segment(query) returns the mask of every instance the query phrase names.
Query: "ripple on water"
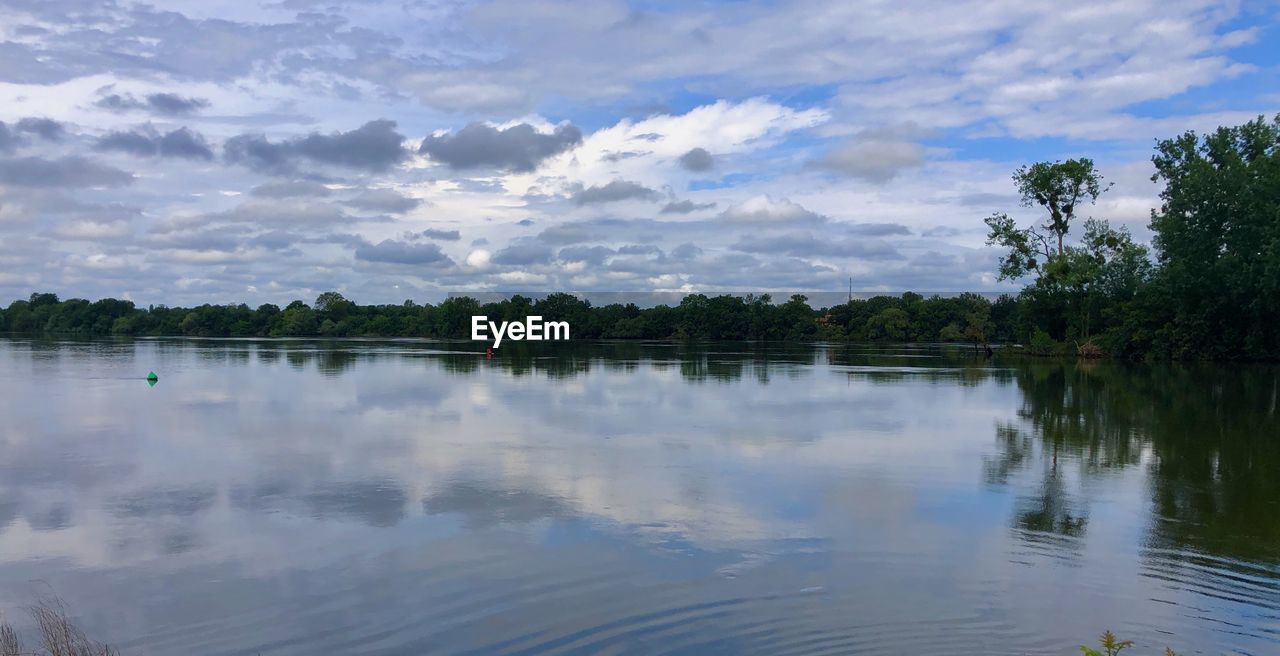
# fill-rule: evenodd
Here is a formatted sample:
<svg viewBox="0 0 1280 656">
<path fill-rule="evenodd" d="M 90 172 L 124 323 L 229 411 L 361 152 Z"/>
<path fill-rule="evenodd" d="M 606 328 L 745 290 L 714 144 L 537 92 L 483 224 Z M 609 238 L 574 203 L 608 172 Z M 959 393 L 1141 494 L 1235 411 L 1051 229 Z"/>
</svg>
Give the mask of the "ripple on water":
<svg viewBox="0 0 1280 656">
<path fill-rule="evenodd" d="M 1280 568 L 1202 553 L 1191 550 L 1150 547 L 1143 550 L 1143 575 L 1162 583 L 1170 598 L 1154 598 L 1179 608 L 1182 615 L 1210 625 L 1220 633 L 1280 642 Z M 1191 598 L 1176 594 L 1189 591 Z M 1230 613 L 1221 612 L 1224 606 L 1230 607 Z"/>
<path fill-rule="evenodd" d="M 270 591 L 216 619 L 150 635 L 138 645 L 143 653 L 260 654 L 264 656 L 325 653 L 404 654 L 676 654 L 739 653 L 780 655 L 942 653 L 1022 654 L 1051 652 L 1061 646 L 1000 614 L 990 600 L 1001 589 L 998 581 L 964 590 L 966 603 L 905 607 L 902 598 L 875 599 L 849 580 L 820 585 L 761 567 L 730 581 L 709 569 L 688 577 L 674 575 L 664 580 L 624 559 L 596 550 L 513 556 L 509 546 L 489 548 L 422 547 L 433 554 L 398 551 L 324 571 L 304 572 L 277 582 L 284 590 Z M 858 557 L 856 568 L 885 569 L 895 573 L 911 567 L 910 560 L 870 551 Z M 930 596 L 923 586 L 911 584 L 915 595 Z M 274 599 L 289 599 L 288 606 L 275 605 Z"/>
<path fill-rule="evenodd" d="M 992 654 L 1065 653 L 1063 638 L 1009 616 L 1008 587 L 1021 584 L 1005 578 L 978 579 L 936 601 L 921 577 L 912 573 L 921 563 L 900 553 L 873 551 L 844 555 L 810 549 L 812 558 L 847 557 L 844 570 L 868 572 L 879 598 L 851 579 L 824 581 L 790 576 L 771 560 L 729 580 L 709 568 L 662 578 L 623 557 L 596 549 L 550 549 L 516 555 L 517 542 L 455 545 L 446 540 L 316 571 L 299 573 L 272 584 L 280 587 L 213 619 L 151 634 L 137 644 L 143 653 L 261 654 L 265 656 L 326 653 L 405 654 L 768 654 L 772 655 L 977 653 Z M 1217 631 L 1222 649 L 1249 655 L 1248 646 L 1280 640 L 1274 628 L 1280 615 L 1280 588 L 1274 571 L 1260 565 L 1169 549 L 1148 548 L 1140 554 L 1144 576 L 1161 581 L 1171 593 L 1167 598 L 1147 599 L 1150 589 L 1125 589 L 1088 568 L 1075 568 L 1069 554 L 1081 546 L 1070 536 L 1017 534 L 1011 553 L 1037 567 L 1071 565 L 1079 587 L 1102 591 L 1119 604 L 1165 602 L 1173 612 L 1169 626 L 1123 631 L 1145 647 L 1176 643 L 1177 637 L 1164 634 L 1180 617 Z M 900 581 L 903 591 L 888 590 L 882 581 Z M 1244 619 L 1251 629 L 1220 618 Z"/>
</svg>

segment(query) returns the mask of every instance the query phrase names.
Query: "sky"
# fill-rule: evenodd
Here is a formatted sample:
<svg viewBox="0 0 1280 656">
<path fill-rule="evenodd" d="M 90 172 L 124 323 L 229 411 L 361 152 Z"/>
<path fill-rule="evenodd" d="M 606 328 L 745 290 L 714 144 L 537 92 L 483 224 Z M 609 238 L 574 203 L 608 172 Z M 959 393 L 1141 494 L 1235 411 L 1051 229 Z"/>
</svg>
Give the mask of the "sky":
<svg viewBox="0 0 1280 656">
<path fill-rule="evenodd" d="M 1280 3 L 1135 0 L 1126 2 L 968 1 L 466 1 L 211 0 L 144 3 L 78 0 L 0 0 L 0 304 L 44 290 L 68 297 L 131 299 L 140 304 L 285 303 L 334 289 L 361 303 L 424 302 L 463 291 L 837 291 L 999 291 L 1020 283 L 996 280 L 998 251 L 986 245 L 983 218 L 1002 210 L 1029 224 L 1039 217 L 1019 204 L 1010 173 L 1030 162 L 1091 156 L 1112 187 L 1083 214 L 1111 221 L 1149 242 L 1149 215 L 1159 200 L 1150 160 L 1156 140 L 1280 112 Z"/>
</svg>

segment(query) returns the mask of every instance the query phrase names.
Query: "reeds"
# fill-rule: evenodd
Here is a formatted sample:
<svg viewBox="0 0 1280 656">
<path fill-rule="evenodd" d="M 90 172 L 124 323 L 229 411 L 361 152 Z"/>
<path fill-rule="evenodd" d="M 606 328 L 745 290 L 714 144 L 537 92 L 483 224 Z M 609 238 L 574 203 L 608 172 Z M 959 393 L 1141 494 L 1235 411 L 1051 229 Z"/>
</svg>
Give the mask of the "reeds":
<svg viewBox="0 0 1280 656">
<path fill-rule="evenodd" d="M 22 652 L 21 643 L 16 632 L 13 627 L 6 623 L 0 623 L 0 656 L 21 656 Z"/>
<path fill-rule="evenodd" d="M 65 604 L 58 597 L 44 597 L 27 609 L 39 630 L 40 647 L 30 651 L 24 650 L 22 641 L 16 630 L 6 622 L 0 622 L 0 656 L 118 656 L 117 652 L 107 645 L 90 640 L 67 616 Z"/>
</svg>

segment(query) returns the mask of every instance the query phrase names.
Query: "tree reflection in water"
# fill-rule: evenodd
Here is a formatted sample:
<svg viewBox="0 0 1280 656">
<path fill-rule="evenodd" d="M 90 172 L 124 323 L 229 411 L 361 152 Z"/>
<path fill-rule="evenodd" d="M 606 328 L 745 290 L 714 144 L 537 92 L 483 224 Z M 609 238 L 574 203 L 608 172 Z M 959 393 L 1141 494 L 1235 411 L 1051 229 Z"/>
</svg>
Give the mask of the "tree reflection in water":
<svg viewBox="0 0 1280 656">
<path fill-rule="evenodd" d="M 1111 469 L 1145 466 L 1153 513 L 1147 539 L 1147 565 L 1155 576 L 1166 576 L 1181 563 L 1251 572 L 1280 566 L 1280 418 L 1277 414 L 1278 369 L 1270 366 L 1197 366 L 1037 361 L 1017 363 L 1015 381 L 1023 399 L 1017 421 L 996 424 L 997 455 L 984 464 L 988 483 L 1006 485 L 1012 473 L 1040 468 L 1038 493 L 1020 499 L 1012 524 L 1033 540 L 1044 534 L 1081 539 L 1088 524 L 1088 496 L 1080 489 L 1089 479 L 1104 476 Z"/>
</svg>

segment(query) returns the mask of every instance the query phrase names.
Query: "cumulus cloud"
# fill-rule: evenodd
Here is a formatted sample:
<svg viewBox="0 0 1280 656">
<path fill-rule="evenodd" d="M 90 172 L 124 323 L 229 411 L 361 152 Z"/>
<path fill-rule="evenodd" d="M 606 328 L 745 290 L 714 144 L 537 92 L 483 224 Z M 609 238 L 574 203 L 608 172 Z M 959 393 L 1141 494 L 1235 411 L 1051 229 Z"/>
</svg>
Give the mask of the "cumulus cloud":
<svg viewBox="0 0 1280 656">
<path fill-rule="evenodd" d="M 544 244 L 533 242 L 517 242 L 493 254 L 491 261 L 496 264 L 522 266 L 534 264 L 543 264 L 549 262 L 553 253 L 551 247 Z"/>
<path fill-rule="evenodd" d="M 33 134 L 47 141 L 60 141 L 66 134 L 65 126 L 60 121 L 39 117 L 27 117 L 19 120 L 14 127 L 17 132 Z"/>
<path fill-rule="evenodd" d="M 284 226 L 313 227 L 352 224 L 362 221 L 386 221 L 389 217 L 354 217 L 333 204 L 293 198 L 281 199 L 253 198 L 227 211 L 175 218 L 154 227 L 158 230 L 185 230 L 194 225 L 204 225 L 213 221 L 275 227 Z"/>
<path fill-rule="evenodd" d="M 25 144 L 27 140 L 23 138 L 23 134 L 33 134 L 45 140 L 52 141 L 59 141 L 64 136 L 65 130 L 62 124 L 51 119 L 28 117 L 19 120 L 11 127 L 4 122 L 0 120 L 0 154 L 12 153 L 17 147 Z"/>
<path fill-rule="evenodd" d="M 309 197 L 316 198 L 329 196 L 332 192 L 329 188 L 319 182 L 308 180 L 274 180 L 257 186 L 250 190 L 249 194 L 256 197 L 267 198 L 280 198 Z"/>
<path fill-rule="evenodd" d="M 672 249 L 669 254 L 672 259 L 683 261 L 693 260 L 698 257 L 703 253 L 703 249 L 692 243 L 687 242 L 679 245 Z"/>
<path fill-rule="evenodd" d="M 355 259 L 371 262 L 437 267 L 452 266 L 453 262 L 447 255 L 443 253 L 438 245 L 433 243 L 410 243 L 393 240 L 384 240 L 376 244 L 362 244 L 355 249 Z"/>
<path fill-rule="evenodd" d="M 64 215 L 87 210 L 91 207 L 58 189 L 21 188 L 10 186 L 0 186 L 0 228 L 7 224 L 12 225 L 28 223 L 37 216 L 48 215 Z M 10 244 L 6 241 L 0 240 L 0 250 Z"/>
<path fill-rule="evenodd" d="M 392 188 L 378 188 L 376 189 L 367 189 L 344 203 L 349 206 L 368 211 L 384 212 L 391 214 L 401 214 L 411 211 L 423 203 L 420 199 L 406 196 Z"/>
<path fill-rule="evenodd" d="M 97 107 L 111 111 L 120 112 L 143 110 L 165 116 L 179 116 L 188 115 L 206 108 L 210 105 L 209 100 L 193 97 L 186 97 L 172 93 L 162 92 L 149 94 L 141 98 L 128 94 L 108 94 L 100 98 L 94 103 Z"/>
<path fill-rule="evenodd" d="M 469 253 L 465 260 L 467 266 L 479 269 L 483 269 L 488 267 L 490 263 L 492 255 L 488 250 L 482 249 L 476 249 Z"/>
<path fill-rule="evenodd" d="M 920 144 L 907 138 L 920 132 L 909 125 L 907 128 L 864 131 L 854 138 L 830 149 L 817 163 L 819 167 L 873 183 L 882 183 L 891 180 L 905 170 L 919 166 L 925 161 L 925 148 Z"/>
<path fill-rule="evenodd" d="M 209 160 L 213 158 L 213 153 L 202 136 L 184 127 L 167 133 L 159 138 L 157 154 L 162 157 L 178 157 Z"/>
<path fill-rule="evenodd" d="M 797 257 L 829 256 L 834 257 L 851 257 L 870 260 L 901 260 L 904 256 L 896 249 L 883 241 L 820 238 L 810 233 L 794 232 L 777 235 L 746 235 L 733 244 L 731 248 L 739 251 L 757 254 L 784 254 Z"/>
<path fill-rule="evenodd" d="M 548 286 L 625 288 L 842 287 L 846 277 L 886 289 L 1003 288 L 975 217 L 1017 204 L 1008 171 L 1021 162 L 1060 157 L 1061 138 L 1080 137 L 1117 186 L 1105 214 L 1138 219 L 1160 203 L 1145 155 L 1153 138 L 1244 122 L 1277 99 L 1255 83 L 1271 64 L 1247 43 L 1267 35 L 1262 14 L 1212 1 L 1109 3 L 1104 12 L 986 11 L 978 0 L 850 9 L 848 2 L 752 3 L 750 11 L 717 13 L 689 3 L 665 7 L 662 15 L 629 12 L 625 3 L 541 3 L 537 12 L 507 0 L 424 11 L 420 2 L 341 3 L 288 0 L 275 10 L 215 12 L 193 4 L 49 2 L 20 2 L 0 49 L 0 76 L 12 101 L 0 148 L 0 300 L 25 296 L 37 282 L 80 295 L 129 293 L 151 302 L 283 302 L 339 285 L 370 301 L 404 300 L 380 273 L 422 289 L 498 283 L 496 275 L 545 277 Z M 389 235 L 409 247 L 436 243 L 468 266 L 415 267 L 333 256 L 363 247 L 368 255 Z M 161 157 L 160 138 L 184 124 L 210 138 L 192 167 Z M 111 159 L 84 151 L 109 132 L 132 133 L 149 118 L 161 133 L 109 138 Z M 1213 107 L 1178 102 L 1232 78 L 1241 80 Z M 684 97 L 693 79 L 706 103 L 676 110 L 654 100 Z M 612 205 L 613 181 L 629 181 L 638 195 Z M 125 217 L 106 208 L 125 196 L 142 211 Z M 106 264 L 128 263 L 118 279 L 102 280 Z M 617 215 L 565 224 L 562 215 Z M 1041 56 L 1045 42 L 1060 45 L 1053 58 Z M 400 119 L 358 129 L 367 118 Z M 715 170 L 714 184 L 689 184 Z M 424 237 L 426 225 L 449 228 Z M 623 218 L 633 209 L 653 218 Z M 156 250 L 175 250 L 163 263 Z"/>
<path fill-rule="evenodd" d="M 625 151 L 621 152 L 613 152 L 604 154 L 601 158 L 603 161 L 610 162 L 618 162 L 645 156 L 645 155 L 649 153 L 637 151 Z"/>
<path fill-rule="evenodd" d="M 566 262 L 585 262 L 591 264 L 601 264 L 608 258 L 616 254 L 613 249 L 597 245 L 595 246 L 573 246 L 562 248 L 557 254 L 557 259 Z"/>
<path fill-rule="evenodd" d="M 598 240 L 602 237 L 601 232 L 580 223 L 563 223 L 545 229 L 536 236 L 539 241 L 551 244 L 572 244 Z"/>
<path fill-rule="evenodd" d="M 702 210 L 711 209 L 716 207 L 716 203 L 712 202 L 704 203 L 696 203 L 690 200 L 687 199 L 679 201 L 673 201 L 666 204 L 659 212 L 663 214 L 686 214 Z"/>
<path fill-rule="evenodd" d="M 939 226 L 935 226 L 926 230 L 921 233 L 923 237 L 940 238 L 954 237 L 962 233 L 961 231 L 953 227 L 941 225 Z"/>
<path fill-rule="evenodd" d="M 543 160 L 573 148 L 582 142 L 582 133 L 578 128 L 568 124 L 558 126 L 550 133 L 541 133 L 530 124 L 524 123 L 501 129 L 480 123 L 471 123 L 456 133 L 428 136 L 420 143 L 419 152 L 454 169 L 491 168 L 516 172 L 532 172 Z"/>
<path fill-rule="evenodd" d="M 158 113 L 171 116 L 189 114 L 208 107 L 210 104 L 208 100 L 194 97 L 185 97 L 171 93 L 154 93 L 146 96 L 147 105 Z"/>
<path fill-rule="evenodd" d="M 154 226 L 143 234 L 141 241 L 145 246 L 173 249 L 181 249 L 195 251 L 234 251 L 248 245 L 257 232 L 257 228 L 240 225 L 221 225 L 207 226 L 181 230 L 170 230 L 163 226 Z"/>
<path fill-rule="evenodd" d="M 453 230 L 427 229 L 417 233 L 421 238 L 444 241 L 458 241 L 462 238 L 459 230 Z"/>
<path fill-rule="evenodd" d="M 20 142 L 19 136 L 4 123 L 0 120 L 0 153 L 7 153 L 11 152 L 17 147 Z"/>
<path fill-rule="evenodd" d="M 649 244 L 630 244 L 621 246 L 617 249 L 617 253 L 621 255 L 662 255 L 662 250 L 656 246 Z"/>
<path fill-rule="evenodd" d="M 223 147 L 228 161 L 264 171 L 290 171 L 302 160 L 370 172 L 385 171 L 403 160 L 407 153 L 402 147 L 405 137 L 396 131 L 396 122 L 379 118 L 350 131 L 325 134 L 314 132 L 306 136 L 274 142 L 259 134 L 243 134 L 229 139 Z"/>
<path fill-rule="evenodd" d="M 571 195 L 571 201 L 578 205 L 614 202 L 633 199 L 650 200 L 658 198 L 658 192 L 636 182 L 624 180 L 614 180 L 602 186 L 579 187 Z"/>
<path fill-rule="evenodd" d="M 467 113 L 471 112 L 480 113 L 505 112 L 518 109 L 527 109 L 531 102 L 531 94 L 519 85 L 517 80 L 499 79 L 483 76 L 466 74 L 456 70 L 425 70 L 419 69 L 403 77 L 403 84 L 427 105 L 446 111 Z"/>
<path fill-rule="evenodd" d="M 540 285 L 548 282 L 548 277 L 544 274 L 537 273 L 526 271 L 506 271 L 508 272 L 497 273 L 494 277 L 501 282 L 509 284 L 520 284 L 529 285 L 538 284 Z"/>
<path fill-rule="evenodd" d="M 203 136 L 185 127 L 161 134 L 148 124 L 133 130 L 110 132 L 97 141 L 94 148 L 99 151 L 117 151 L 141 157 L 171 157 L 191 159 L 209 160 L 213 159 L 213 152 Z"/>
<path fill-rule="evenodd" d="M 73 241 L 90 241 L 95 242 L 114 239 L 119 239 L 130 235 L 132 230 L 128 222 L 123 220 L 107 221 L 79 220 L 57 225 L 49 232 L 52 236 L 62 239 Z"/>
<path fill-rule="evenodd" d="M 686 170 L 693 172 L 703 172 L 711 170 L 714 166 L 714 159 L 710 152 L 704 148 L 696 147 L 686 152 L 678 158 L 679 164 Z"/>
<path fill-rule="evenodd" d="M 21 187 L 49 188 L 64 187 L 117 187 L 131 184 L 134 180 L 134 174 L 79 156 L 67 156 L 55 159 L 46 159 L 35 157 L 0 159 L 0 183 Z"/>
<path fill-rule="evenodd" d="M 718 215 L 718 219 L 727 223 L 766 225 L 778 225 L 808 223 L 824 223 L 827 218 L 785 198 L 776 200 L 767 195 L 759 195 L 728 208 Z"/>
<path fill-rule="evenodd" d="M 894 223 L 857 223 L 855 224 L 846 224 L 844 229 L 849 232 L 855 234 L 869 236 L 907 236 L 912 234 L 911 230 L 906 226 Z"/>
<path fill-rule="evenodd" d="M 561 175 L 586 185 L 602 185 L 613 179 L 633 180 L 653 188 L 660 188 L 674 174 L 683 178 L 682 156 L 696 167 L 705 165 L 713 152 L 742 156 L 769 150 L 788 134 L 820 125 L 829 118 L 826 112 L 817 108 L 797 110 L 762 97 L 736 102 L 722 100 L 693 108 L 682 114 L 656 114 L 637 121 L 625 119 L 587 135 L 573 157 L 556 159 L 547 174 Z M 633 153 L 626 157 L 619 157 L 619 153 Z"/>
<path fill-rule="evenodd" d="M 928 251 L 910 259 L 909 264 L 914 267 L 929 269 L 953 269 L 959 266 L 959 260 L 955 255 L 940 253 L 936 251 Z"/>
</svg>

